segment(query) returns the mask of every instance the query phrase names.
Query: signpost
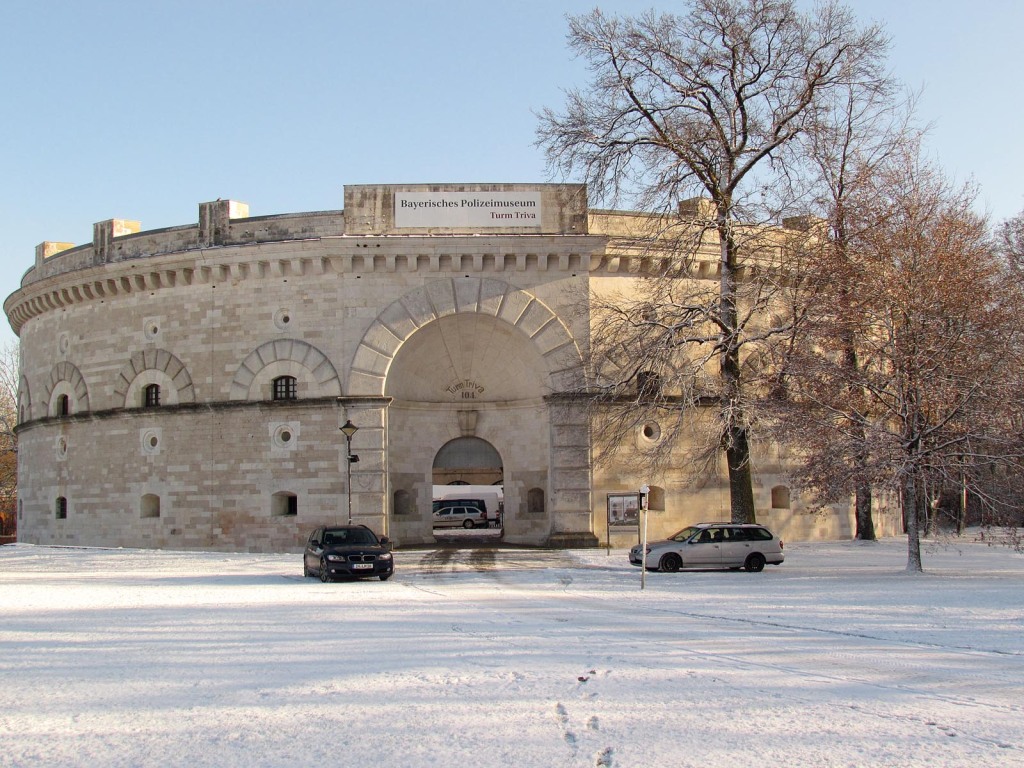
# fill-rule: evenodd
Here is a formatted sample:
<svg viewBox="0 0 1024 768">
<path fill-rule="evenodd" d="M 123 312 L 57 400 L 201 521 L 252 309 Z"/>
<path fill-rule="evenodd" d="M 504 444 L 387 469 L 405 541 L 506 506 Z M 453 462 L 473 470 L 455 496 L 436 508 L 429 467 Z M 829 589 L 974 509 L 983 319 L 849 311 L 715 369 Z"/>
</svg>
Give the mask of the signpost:
<svg viewBox="0 0 1024 768">
<path fill-rule="evenodd" d="M 641 552 L 641 591 L 645 588 L 646 567 L 647 557 L 648 523 L 648 506 L 647 501 L 650 490 L 649 486 L 645 484 L 639 488 L 640 504 L 640 510 L 643 517 Z"/>
</svg>

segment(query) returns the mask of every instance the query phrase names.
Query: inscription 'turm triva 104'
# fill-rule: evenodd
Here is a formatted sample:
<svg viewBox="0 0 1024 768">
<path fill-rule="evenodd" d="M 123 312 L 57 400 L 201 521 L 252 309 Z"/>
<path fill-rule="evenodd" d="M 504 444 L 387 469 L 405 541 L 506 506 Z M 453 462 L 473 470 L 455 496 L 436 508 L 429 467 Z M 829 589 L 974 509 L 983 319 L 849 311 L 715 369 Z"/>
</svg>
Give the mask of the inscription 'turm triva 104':
<svg viewBox="0 0 1024 768">
<path fill-rule="evenodd" d="M 457 398 L 466 399 L 475 399 L 478 394 L 482 394 L 486 388 L 472 380 L 464 379 L 451 385 L 446 388 L 447 392 Z"/>
</svg>

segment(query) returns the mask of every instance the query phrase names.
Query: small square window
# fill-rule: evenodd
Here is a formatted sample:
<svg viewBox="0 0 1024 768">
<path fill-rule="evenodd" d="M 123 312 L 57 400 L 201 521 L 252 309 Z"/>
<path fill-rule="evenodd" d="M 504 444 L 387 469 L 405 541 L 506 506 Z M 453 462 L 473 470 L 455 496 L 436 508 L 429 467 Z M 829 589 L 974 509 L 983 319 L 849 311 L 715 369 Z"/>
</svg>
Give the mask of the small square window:
<svg viewBox="0 0 1024 768">
<path fill-rule="evenodd" d="M 297 516 L 298 510 L 298 501 L 297 497 L 294 493 L 286 492 L 277 492 L 271 498 L 271 514 L 278 517 L 285 516 Z"/>
<path fill-rule="evenodd" d="M 161 398 L 160 386 L 157 384 L 150 384 L 145 387 L 144 392 L 144 407 L 150 408 L 159 407 L 161 403 L 160 396 Z"/>
<path fill-rule="evenodd" d="M 297 399 L 297 382 L 295 377 L 287 376 L 281 376 L 273 380 L 273 400 L 293 400 Z"/>
<path fill-rule="evenodd" d="M 66 519 L 67 517 L 68 506 L 66 497 L 61 496 L 56 499 L 55 512 L 56 519 Z"/>
<path fill-rule="evenodd" d="M 160 497 L 154 494 L 146 494 L 142 496 L 140 506 L 140 514 L 142 518 L 160 518 Z"/>
</svg>

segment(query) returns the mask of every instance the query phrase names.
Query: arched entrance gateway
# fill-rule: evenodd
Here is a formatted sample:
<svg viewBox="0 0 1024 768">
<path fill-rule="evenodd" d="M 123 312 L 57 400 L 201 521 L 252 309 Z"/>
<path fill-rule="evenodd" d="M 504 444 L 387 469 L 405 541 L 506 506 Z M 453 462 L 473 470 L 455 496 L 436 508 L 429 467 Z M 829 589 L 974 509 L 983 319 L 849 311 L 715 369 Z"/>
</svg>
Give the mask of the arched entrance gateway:
<svg viewBox="0 0 1024 768">
<path fill-rule="evenodd" d="M 375 350 L 386 400 L 386 467 L 391 499 L 388 527 L 393 537 L 403 543 L 429 543 L 435 540 L 432 511 L 435 487 L 459 482 L 474 486 L 493 485 L 502 491 L 502 535 L 507 542 L 540 545 L 563 533 L 590 533 L 588 449 L 579 443 L 579 418 L 553 394 L 567 388 L 568 377 L 578 374 L 581 356 L 565 324 L 540 300 L 497 279 L 464 278 L 436 280 L 400 299 L 378 316 L 376 338 L 387 331 L 393 351 L 384 362 L 379 348 Z M 571 456 L 554 442 L 556 433 L 579 448 Z M 566 493 L 569 485 L 577 485 L 582 493 Z"/>
</svg>

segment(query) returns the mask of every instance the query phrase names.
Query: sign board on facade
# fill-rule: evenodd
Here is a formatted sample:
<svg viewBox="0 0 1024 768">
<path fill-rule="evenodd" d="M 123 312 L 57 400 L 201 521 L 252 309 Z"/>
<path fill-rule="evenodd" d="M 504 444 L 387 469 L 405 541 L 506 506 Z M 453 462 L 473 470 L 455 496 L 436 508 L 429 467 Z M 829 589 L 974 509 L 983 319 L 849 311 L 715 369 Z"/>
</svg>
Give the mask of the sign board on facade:
<svg viewBox="0 0 1024 768">
<path fill-rule="evenodd" d="M 639 523 L 639 512 L 641 504 L 640 493 L 607 494 L 607 516 L 608 526 L 620 529 L 628 527 L 636 528 Z"/>
<path fill-rule="evenodd" d="M 512 227 L 539 228 L 541 224 L 541 193 L 537 191 L 511 192 L 422 192 L 396 191 L 394 195 L 394 220 L 396 228 L 507 228 Z"/>
</svg>

